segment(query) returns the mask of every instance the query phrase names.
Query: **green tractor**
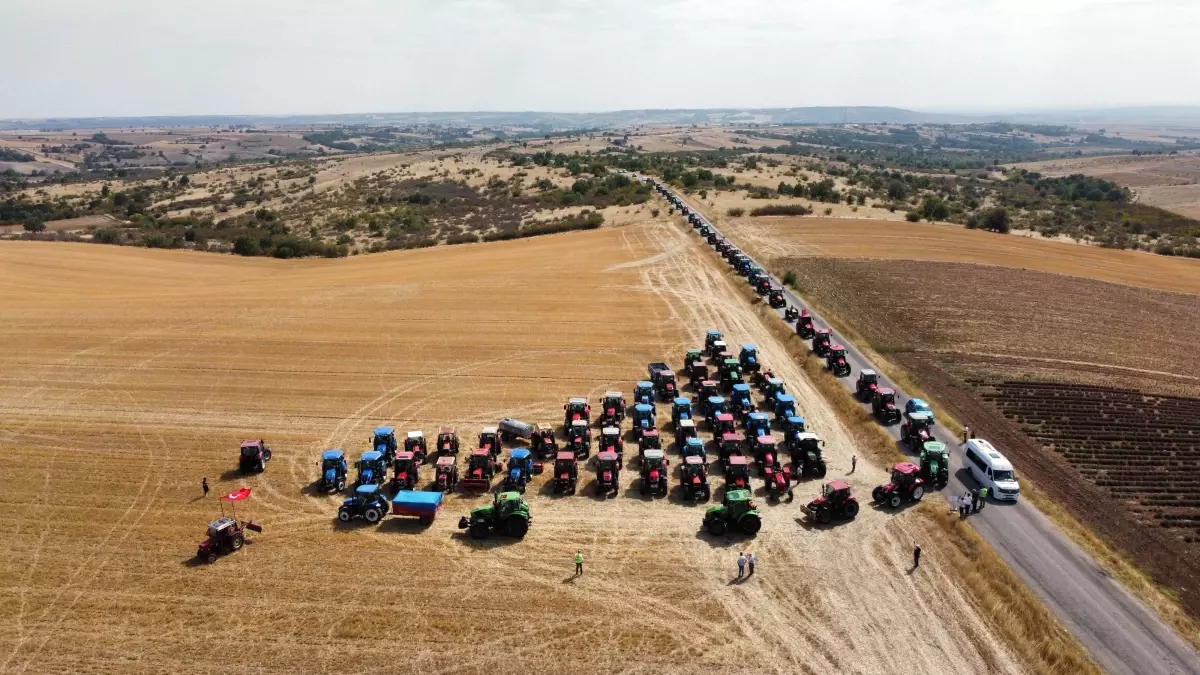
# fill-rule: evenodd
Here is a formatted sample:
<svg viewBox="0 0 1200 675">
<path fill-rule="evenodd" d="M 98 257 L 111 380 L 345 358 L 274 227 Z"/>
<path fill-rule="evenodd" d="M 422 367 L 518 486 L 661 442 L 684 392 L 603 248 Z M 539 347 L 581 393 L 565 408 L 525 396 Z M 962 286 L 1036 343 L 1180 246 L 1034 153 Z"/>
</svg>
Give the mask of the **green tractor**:
<svg viewBox="0 0 1200 675">
<path fill-rule="evenodd" d="M 519 492 L 511 491 L 496 493 L 492 505 L 478 507 L 471 510 L 469 518 L 463 515 L 458 524 L 459 529 L 466 529 L 473 539 L 485 539 L 494 531 L 502 532 L 514 538 L 522 538 L 527 532 L 532 519 L 528 506 L 523 500 Z"/>
<path fill-rule="evenodd" d="M 726 490 L 722 504 L 708 508 L 704 516 L 703 525 L 711 535 L 718 536 L 726 532 L 730 527 L 747 534 L 754 535 L 761 529 L 761 517 L 752 498 L 751 491 L 744 489 L 738 490 Z"/>
<path fill-rule="evenodd" d="M 948 483 L 949 472 L 948 467 L 948 451 L 945 443 L 938 441 L 928 441 L 923 444 L 920 456 L 920 462 L 921 474 L 927 484 L 943 487 Z"/>
</svg>

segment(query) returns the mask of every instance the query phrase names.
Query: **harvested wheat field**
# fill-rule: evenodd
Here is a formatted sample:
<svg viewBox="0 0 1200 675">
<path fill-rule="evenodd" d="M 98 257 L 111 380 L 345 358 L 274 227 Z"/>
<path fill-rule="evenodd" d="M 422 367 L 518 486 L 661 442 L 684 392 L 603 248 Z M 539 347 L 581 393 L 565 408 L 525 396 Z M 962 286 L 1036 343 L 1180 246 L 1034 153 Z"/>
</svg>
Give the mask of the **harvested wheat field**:
<svg viewBox="0 0 1200 675">
<path fill-rule="evenodd" d="M 618 498 L 596 499 L 590 470 L 581 466 L 581 495 L 556 499 L 537 477 L 527 493 L 534 521 L 526 539 L 474 542 L 457 532 L 457 517 L 488 499 L 454 494 L 432 527 L 390 518 L 376 528 L 337 524 L 338 497 L 313 494 L 320 450 L 340 446 L 355 460 L 376 423 L 394 423 L 400 431 L 454 425 L 468 438 L 506 414 L 541 423 L 558 419 L 566 396 L 629 389 L 651 360 L 678 363 L 709 327 L 723 327 L 731 343 L 757 342 L 767 363 L 787 380 L 812 428 L 826 438 L 832 478 L 845 472 L 855 448 L 848 432 L 709 255 L 672 222 L 644 220 L 635 225 L 525 240 L 328 260 L 284 261 L 88 245 L 4 242 L 0 256 L 0 452 L 4 457 L 0 600 L 0 673 L 310 672 L 543 673 L 678 672 L 1001 673 L 1021 670 L 937 552 L 946 543 L 921 509 L 895 514 L 865 508 L 854 522 L 825 529 L 808 527 L 799 506 L 818 491 L 816 483 L 801 483 L 794 503 L 762 504 L 764 528 L 753 541 L 700 535 L 703 507 L 641 497 L 629 459 Z M 245 485 L 254 493 L 237 511 L 265 527 L 246 548 L 207 566 L 192 559 L 207 522 L 218 514 L 217 494 Z M 275 448 L 265 474 L 243 478 L 234 472 L 239 440 L 263 437 Z M 744 548 L 758 552 L 760 571 L 745 583 L 733 583 L 734 559 Z M 850 481 L 861 497 L 886 474 L 862 460 Z M 907 574 L 914 541 L 928 550 L 918 573 Z M 572 580 L 571 555 L 578 549 L 586 555 L 586 575 Z M 200 497 L 200 478 L 207 476 L 215 494 Z"/>
</svg>

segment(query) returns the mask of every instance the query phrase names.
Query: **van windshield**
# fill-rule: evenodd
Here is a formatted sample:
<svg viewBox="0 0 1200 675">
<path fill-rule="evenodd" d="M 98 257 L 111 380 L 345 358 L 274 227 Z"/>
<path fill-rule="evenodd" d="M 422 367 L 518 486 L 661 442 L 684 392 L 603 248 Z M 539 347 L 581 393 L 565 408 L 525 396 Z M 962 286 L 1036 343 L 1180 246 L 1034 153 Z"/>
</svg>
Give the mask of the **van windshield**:
<svg viewBox="0 0 1200 675">
<path fill-rule="evenodd" d="M 993 480 L 998 482 L 1003 481 L 1007 482 L 1012 481 L 1016 481 L 1015 473 L 1010 470 L 993 470 Z"/>
</svg>

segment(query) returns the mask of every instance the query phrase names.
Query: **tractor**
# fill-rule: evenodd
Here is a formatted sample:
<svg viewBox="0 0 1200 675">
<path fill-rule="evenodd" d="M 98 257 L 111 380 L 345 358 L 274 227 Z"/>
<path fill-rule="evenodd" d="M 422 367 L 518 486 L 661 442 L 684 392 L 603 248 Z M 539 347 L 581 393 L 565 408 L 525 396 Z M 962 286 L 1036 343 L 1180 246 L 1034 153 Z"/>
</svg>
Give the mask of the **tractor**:
<svg viewBox="0 0 1200 675">
<path fill-rule="evenodd" d="M 856 498 L 852 495 L 850 486 L 842 480 L 835 480 L 827 483 L 823 486 L 821 496 L 808 503 L 803 509 L 810 517 L 822 524 L 827 524 L 835 517 L 846 519 L 855 519 L 859 510 L 859 505 Z"/>
<path fill-rule="evenodd" d="M 840 344 L 831 344 L 828 349 L 826 355 L 826 368 L 836 377 L 848 377 L 851 373 L 851 368 L 846 356 L 846 348 Z"/>
<path fill-rule="evenodd" d="M 675 439 L 676 445 L 681 447 L 686 441 L 687 438 L 698 437 L 698 434 L 694 419 L 684 419 L 675 427 Z"/>
<path fill-rule="evenodd" d="M 743 450 L 742 439 L 735 433 L 727 433 L 719 436 L 718 457 L 723 468 L 727 467 L 729 458 L 733 456 L 743 455 Z"/>
<path fill-rule="evenodd" d="M 321 477 L 319 481 L 319 488 L 325 492 L 340 492 L 345 488 L 347 475 L 347 464 L 344 453 L 341 449 L 331 449 L 323 452 L 321 463 Z"/>
<path fill-rule="evenodd" d="M 943 488 L 948 482 L 949 473 L 948 466 L 948 453 L 946 444 L 939 441 L 927 441 L 922 446 L 920 457 L 921 476 L 928 484 Z"/>
<path fill-rule="evenodd" d="M 726 400 L 720 396 L 712 396 L 707 400 L 706 409 L 706 420 L 711 430 L 716 428 L 716 417 L 722 414 L 726 414 Z"/>
<path fill-rule="evenodd" d="M 459 478 L 456 458 L 452 455 L 442 455 L 437 458 L 435 465 L 435 485 L 437 490 L 441 492 L 446 492 L 453 491 L 457 486 Z"/>
<path fill-rule="evenodd" d="M 586 423 L 590 422 L 590 406 L 585 397 L 571 397 L 564 406 L 564 429 L 569 429 L 573 421 L 582 420 Z"/>
<path fill-rule="evenodd" d="M 680 479 L 685 498 L 691 501 L 707 501 L 711 495 L 711 491 L 707 481 L 707 471 L 705 462 L 703 458 L 695 455 L 689 455 L 684 458 L 681 468 Z"/>
<path fill-rule="evenodd" d="M 498 457 L 501 452 L 501 448 L 499 440 L 499 432 L 498 427 L 493 426 L 483 427 L 479 436 L 478 447 L 487 449 L 493 457 Z"/>
<path fill-rule="evenodd" d="M 358 475 L 355 486 L 368 485 L 381 485 L 387 480 L 386 475 L 388 467 L 382 453 L 375 451 L 367 451 L 362 454 L 356 465 Z"/>
<path fill-rule="evenodd" d="M 769 435 L 771 426 L 769 418 L 766 413 L 756 412 L 748 416 L 744 424 L 744 444 L 748 451 L 753 448 L 753 444 L 759 436 Z"/>
<path fill-rule="evenodd" d="M 918 398 L 910 398 L 905 405 L 905 413 L 912 413 L 920 412 L 928 414 L 931 424 L 936 424 L 933 411 L 929 404 L 922 399 Z"/>
<path fill-rule="evenodd" d="M 515 538 L 522 538 L 527 532 L 532 520 L 528 506 L 523 500 L 519 492 L 496 492 L 492 505 L 477 507 L 470 512 L 469 518 L 465 516 L 461 518 L 458 525 L 459 529 L 466 529 L 472 538 L 481 539 L 488 537 L 494 530 Z"/>
<path fill-rule="evenodd" d="M 698 229 L 698 234 L 702 237 L 707 238 L 712 233 L 710 228 L 706 225 L 701 225 Z"/>
<path fill-rule="evenodd" d="M 656 429 L 652 429 L 647 431 L 638 439 L 639 457 L 643 456 L 646 450 L 653 449 L 662 449 L 661 437 L 660 432 Z"/>
<path fill-rule="evenodd" d="M 423 463 L 427 455 L 427 443 L 422 430 L 407 431 L 407 434 L 404 443 L 404 451 L 412 453 L 415 460 L 418 464 Z"/>
<path fill-rule="evenodd" d="M 855 394 L 856 398 L 863 402 L 869 402 L 873 400 L 875 393 L 879 388 L 878 375 L 873 369 L 863 369 L 856 381 L 855 390 Z"/>
<path fill-rule="evenodd" d="M 729 413 L 720 413 L 715 418 L 715 424 L 712 429 L 713 437 L 718 438 L 722 436 L 726 433 L 734 433 L 736 430 L 736 424 L 734 416 Z"/>
<path fill-rule="evenodd" d="M 347 523 L 357 518 L 361 518 L 371 524 L 378 524 L 389 511 L 390 504 L 381 492 L 379 484 L 359 485 L 352 496 L 346 498 L 338 510 L 337 517 L 340 522 Z"/>
<path fill-rule="evenodd" d="M 685 356 L 684 367 L 685 365 L 685 372 L 690 372 L 690 369 L 693 364 L 703 361 L 703 352 L 699 349 L 688 349 Z"/>
<path fill-rule="evenodd" d="M 508 463 L 508 470 L 504 481 L 503 490 L 510 491 L 514 490 L 523 493 L 532 476 L 540 474 L 543 466 L 541 462 L 535 462 L 529 449 L 525 448 L 516 448 L 511 451 Z"/>
<path fill-rule="evenodd" d="M 608 452 L 602 452 L 597 455 L 596 466 L 597 493 L 603 496 L 617 493 L 619 489 L 619 479 L 621 460 L 616 453 Z"/>
<path fill-rule="evenodd" d="M 736 489 L 726 491 L 721 505 L 711 507 L 706 511 L 703 521 L 703 526 L 713 536 L 719 536 L 723 534 L 729 529 L 733 529 L 749 535 L 755 535 L 761 528 L 761 518 L 749 489 Z"/>
<path fill-rule="evenodd" d="M 768 295 L 772 288 L 772 284 L 770 278 L 765 274 L 760 276 L 755 284 L 755 290 L 758 295 Z"/>
<path fill-rule="evenodd" d="M 709 330 L 706 335 L 704 351 L 708 356 L 714 355 L 713 344 L 719 341 L 723 341 L 723 333 L 719 330 Z"/>
<path fill-rule="evenodd" d="M 766 380 L 762 388 L 762 392 L 766 403 L 772 410 L 774 407 L 777 396 L 786 394 L 786 389 L 783 380 L 777 377 L 772 377 Z"/>
<path fill-rule="evenodd" d="M 655 403 L 655 395 L 653 383 L 650 381 L 638 381 L 635 385 L 633 396 L 635 405 L 649 405 L 653 406 Z"/>
<path fill-rule="evenodd" d="M 442 456 L 453 455 L 457 456 L 460 448 L 458 435 L 455 429 L 450 427 L 443 427 L 439 429 L 436 443 L 437 455 Z"/>
<path fill-rule="evenodd" d="M 692 437 L 685 440 L 683 444 L 679 446 L 679 452 L 684 457 L 697 456 L 706 461 L 707 460 L 705 448 L 703 441 L 697 437 Z"/>
<path fill-rule="evenodd" d="M 547 426 L 537 425 L 531 438 L 531 448 L 536 455 L 544 461 L 554 458 L 558 451 L 558 446 L 553 429 Z"/>
<path fill-rule="evenodd" d="M 764 367 L 759 371 L 751 373 L 751 382 L 761 390 L 765 390 L 767 383 L 770 379 L 775 378 L 775 376 L 772 369 Z"/>
<path fill-rule="evenodd" d="M 265 466 L 272 456 L 271 448 L 265 445 L 264 440 L 244 440 L 240 446 L 238 468 L 241 473 L 261 473 L 265 471 Z"/>
<path fill-rule="evenodd" d="M 806 420 L 804 417 L 796 416 L 791 416 L 783 419 L 782 426 L 785 434 L 796 433 L 802 433 L 806 431 Z"/>
<path fill-rule="evenodd" d="M 724 471 L 725 477 L 725 481 L 727 488 L 736 489 L 748 489 L 750 486 L 750 459 L 743 455 L 730 455 L 725 463 Z"/>
<path fill-rule="evenodd" d="M 472 452 L 468 460 L 466 477 L 461 480 L 459 484 L 461 490 L 468 490 L 485 491 L 490 489 L 491 481 L 497 468 L 494 456 L 488 448 L 480 448 Z"/>
<path fill-rule="evenodd" d="M 582 459 L 586 459 L 590 456 L 591 448 L 591 429 L 586 421 L 582 420 L 575 420 L 572 423 L 568 432 L 567 448 L 574 453 L 578 457 Z"/>
<path fill-rule="evenodd" d="M 695 390 L 698 383 L 709 380 L 710 376 L 707 364 L 698 361 L 691 364 L 687 371 L 690 383 Z"/>
<path fill-rule="evenodd" d="M 777 287 L 771 287 L 768 293 L 768 302 L 770 307 L 778 309 L 786 306 L 787 304 L 783 290 Z"/>
<path fill-rule="evenodd" d="M 920 448 L 927 441 L 934 440 L 932 435 L 933 415 L 927 412 L 904 412 L 904 422 L 901 426 L 901 440 L 910 451 Z"/>
<path fill-rule="evenodd" d="M 641 492 L 644 496 L 652 491 L 665 497 L 668 491 L 668 469 L 669 463 L 661 449 L 647 449 L 642 453 L 641 462 Z"/>
<path fill-rule="evenodd" d="M 747 281 L 750 286 L 756 288 L 759 282 L 765 278 L 765 272 L 760 268 L 754 265 L 747 276 Z"/>
<path fill-rule="evenodd" d="M 732 408 L 735 415 L 741 420 L 745 420 L 749 414 L 755 411 L 755 407 L 752 396 L 750 386 L 744 383 L 738 383 L 733 385 L 731 395 Z"/>
<path fill-rule="evenodd" d="M 784 420 L 797 415 L 794 396 L 790 394 L 778 394 L 774 400 L 774 409 L 775 419 L 782 427 Z"/>
<path fill-rule="evenodd" d="M 794 322 L 798 320 L 800 316 L 800 312 L 795 306 L 789 305 L 785 310 L 784 317 L 786 322 L 790 323 Z"/>
<path fill-rule="evenodd" d="M 780 463 L 775 438 L 771 435 L 762 435 L 755 439 L 753 447 L 753 456 L 756 462 L 760 474 L 765 474 L 767 468 L 772 468 L 779 469 Z"/>
<path fill-rule="evenodd" d="M 612 426 L 619 426 L 625 417 L 626 411 L 626 403 L 623 396 L 620 392 L 610 391 L 605 393 L 602 403 L 602 410 L 600 420 L 601 427 Z"/>
<path fill-rule="evenodd" d="M 632 421 L 634 432 L 640 436 L 648 431 L 656 428 L 656 419 L 655 408 L 649 404 L 640 403 L 634 406 L 632 417 Z"/>
<path fill-rule="evenodd" d="M 884 425 L 891 425 L 899 422 L 901 418 L 901 413 L 895 402 L 895 391 L 890 388 L 881 388 L 876 389 L 872 399 L 872 411 L 875 417 L 881 421 Z"/>
<path fill-rule="evenodd" d="M 708 413 L 708 405 L 709 399 L 720 396 L 719 385 L 717 382 L 710 380 L 703 380 L 700 384 L 697 400 L 701 412 L 707 417 Z"/>
<path fill-rule="evenodd" d="M 743 345 L 739 354 L 739 361 L 742 368 L 745 372 L 754 372 L 759 370 L 761 365 L 758 356 L 758 351 L 756 345 L 750 344 Z"/>
<path fill-rule="evenodd" d="M 799 432 L 785 438 L 790 457 L 790 466 L 792 475 L 798 478 L 807 477 L 824 478 L 827 471 L 827 466 L 822 454 L 823 441 L 815 434 L 807 432 Z"/>
<path fill-rule="evenodd" d="M 222 517 L 211 522 L 208 526 L 205 540 L 199 545 L 196 558 L 209 563 L 215 563 L 219 556 L 240 550 L 245 545 L 245 531 L 262 532 L 261 526 L 249 521 L 238 521 L 228 517 Z"/>
<path fill-rule="evenodd" d="M 820 358 L 825 358 L 831 343 L 831 333 L 830 329 L 820 328 L 814 330 L 811 352 Z"/>
<path fill-rule="evenodd" d="M 904 462 L 895 465 L 892 470 L 890 482 L 875 487 L 872 494 L 874 502 L 878 504 L 886 504 L 892 508 L 897 508 L 905 501 L 917 502 L 921 500 L 925 491 L 925 482 L 920 476 L 921 472 L 920 467 L 909 462 Z"/>
<path fill-rule="evenodd" d="M 681 421 L 686 420 L 692 420 L 693 414 L 691 400 L 686 397 L 678 397 L 673 400 L 672 407 L 672 424 L 677 429 Z"/>
<path fill-rule="evenodd" d="M 709 354 L 710 361 L 714 366 L 718 367 L 725 358 L 732 358 L 732 354 L 728 353 L 728 347 L 724 341 L 716 341 L 713 346 L 713 351 Z"/>
<path fill-rule="evenodd" d="M 616 454 L 619 459 L 623 459 L 623 444 L 621 438 L 621 430 L 617 427 L 603 427 L 600 433 L 600 443 L 598 453 L 610 452 Z"/>
<path fill-rule="evenodd" d="M 780 499 L 782 495 L 788 492 L 791 486 L 792 476 L 791 467 L 785 464 L 783 465 L 777 462 L 775 464 L 765 466 L 761 471 L 767 489 L 772 499 L 776 500 Z"/>
<path fill-rule="evenodd" d="M 397 453 L 393 461 L 393 476 L 391 480 L 391 489 L 396 490 L 401 489 L 414 490 L 419 482 L 419 469 L 421 464 L 412 452 L 402 451 Z"/>
<path fill-rule="evenodd" d="M 796 335 L 802 339 L 810 339 L 815 335 L 815 330 L 812 316 L 807 310 L 803 310 L 796 319 Z"/>
<path fill-rule="evenodd" d="M 564 451 L 556 454 L 554 468 L 554 494 L 576 494 L 578 479 L 578 468 L 575 454 L 569 451 Z"/>
<path fill-rule="evenodd" d="M 651 378 L 652 383 L 659 400 L 666 401 L 674 399 L 678 391 L 675 373 L 664 363 L 651 363 L 648 367 L 648 372 Z"/>
<path fill-rule="evenodd" d="M 739 362 L 735 359 L 730 358 L 723 361 L 720 367 L 720 380 L 722 387 L 726 390 L 732 390 L 733 385 L 742 382 L 742 374 Z"/>
<path fill-rule="evenodd" d="M 398 449 L 398 445 L 394 428 L 390 426 L 382 425 L 374 429 L 370 445 L 371 449 L 382 454 L 386 462 L 390 463 Z"/>
</svg>

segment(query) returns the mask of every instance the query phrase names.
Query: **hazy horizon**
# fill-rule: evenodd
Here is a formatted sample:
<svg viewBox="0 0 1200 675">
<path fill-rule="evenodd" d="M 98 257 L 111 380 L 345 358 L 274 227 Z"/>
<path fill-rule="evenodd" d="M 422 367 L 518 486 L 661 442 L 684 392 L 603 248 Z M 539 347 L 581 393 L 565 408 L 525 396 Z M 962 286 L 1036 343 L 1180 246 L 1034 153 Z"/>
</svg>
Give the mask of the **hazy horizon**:
<svg viewBox="0 0 1200 675">
<path fill-rule="evenodd" d="M 527 112 L 587 113 L 640 110 L 879 106 L 935 113 L 1009 113 L 1200 105 L 1200 93 L 1185 83 L 1200 80 L 1200 50 L 1191 49 L 1191 29 L 1200 23 L 1200 4 L 1174 0 L 983 0 L 969 4 L 944 0 L 866 0 L 834 6 L 814 0 L 748 0 L 732 6 L 715 0 L 610 0 L 601 5 L 577 0 L 446 0 L 432 5 L 413 1 L 347 0 L 340 2 L 265 0 L 249 4 L 217 0 L 193 6 L 126 0 L 100 4 L 75 0 L 9 0 L 0 36 L 19 66 L 0 71 L 0 118 L 262 115 L 266 116 L 454 112 Z"/>
</svg>

